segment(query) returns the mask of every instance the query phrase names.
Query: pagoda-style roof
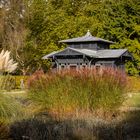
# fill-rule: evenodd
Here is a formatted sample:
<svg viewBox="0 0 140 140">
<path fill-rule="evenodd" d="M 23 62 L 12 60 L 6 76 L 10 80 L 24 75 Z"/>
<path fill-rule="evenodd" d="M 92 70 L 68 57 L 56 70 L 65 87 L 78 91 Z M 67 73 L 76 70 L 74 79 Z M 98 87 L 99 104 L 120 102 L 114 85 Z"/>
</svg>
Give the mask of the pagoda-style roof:
<svg viewBox="0 0 140 140">
<path fill-rule="evenodd" d="M 110 41 L 100 38 L 92 36 L 92 35 L 89 30 L 88 31 L 85 36 L 75 38 L 64 40 L 59 41 L 59 42 L 64 43 L 73 43 L 76 42 L 74 43 L 78 42 L 76 43 L 81 42 L 104 42 L 109 44 L 113 44 L 115 42 Z"/>
<path fill-rule="evenodd" d="M 76 52 L 79 54 L 77 55 L 83 55 L 88 56 L 92 58 L 118 58 L 123 55 L 127 57 L 132 57 L 131 54 L 126 50 L 128 49 L 110 49 L 100 50 L 94 51 L 96 50 L 82 49 L 77 49 L 68 47 L 68 48 L 65 49 L 61 51 L 52 52 L 52 53 L 47 55 L 43 57 L 43 59 L 47 59 L 52 58 L 56 56 L 63 56 L 70 55 L 70 51 L 74 51 L 71 53 L 73 54 L 73 52 Z"/>
<path fill-rule="evenodd" d="M 96 51 L 87 49 L 72 49 L 80 53 L 82 53 L 88 56 L 95 58 L 117 58 L 124 54 L 126 51 L 127 53 L 127 49 L 110 49 L 100 50 Z"/>
</svg>

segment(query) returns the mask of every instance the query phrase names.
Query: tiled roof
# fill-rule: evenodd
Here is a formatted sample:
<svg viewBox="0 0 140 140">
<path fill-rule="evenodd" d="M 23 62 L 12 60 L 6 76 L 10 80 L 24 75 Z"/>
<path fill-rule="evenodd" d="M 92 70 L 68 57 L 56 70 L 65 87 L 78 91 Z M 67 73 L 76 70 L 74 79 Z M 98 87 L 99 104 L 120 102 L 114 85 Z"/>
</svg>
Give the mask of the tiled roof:
<svg viewBox="0 0 140 140">
<path fill-rule="evenodd" d="M 111 41 L 110 41 L 100 38 L 92 36 L 90 32 L 88 31 L 86 35 L 84 36 L 75 38 L 64 40 L 58 41 L 62 43 L 66 43 L 79 42 L 97 42 L 95 41 L 99 42 L 97 41 L 104 42 L 108 43 L 111 44 L 115 43 Z"/>
<path fill-rule="evenodd" d="M 117 58 L 124 54 L 126 51 L 127 53 L 127 49 L 110 49 L 100 50 L 94 51 L 96 50 L 82 49 L 68 48 L 65 49 L 69 49 L 82 54 L 90 57 L 97 58 Z M 51 57 L 56 56 L 57 56 L 58 52 L 60 56 L 61 52 L 62 52 L 62 56 L 63 56 L 63 52 L 64 50 L 61 51 L 53 52 L 43 57 L 43 59 L 53 58 Z"/>
<path fill-rule="evenodd" d="M 126 52 L 127 52 L 127 49 L 109 49 L 105 50 L 99 50 L 97 53 L 98 58 L 112 58 L 116 57 L 116 58 L 121 56 L 122 55 Z"/>
<path fill-rule="evenodd" d="M 71 49 L 83 54 L 84 54 L 91 57 L 100 58 L 115 58 L 119 57 L 128 50 L 126 49 L 112 49 L 98 50 L 97 51 L 86 49 L 77 49 L 69 48 Z"/>
</svg>

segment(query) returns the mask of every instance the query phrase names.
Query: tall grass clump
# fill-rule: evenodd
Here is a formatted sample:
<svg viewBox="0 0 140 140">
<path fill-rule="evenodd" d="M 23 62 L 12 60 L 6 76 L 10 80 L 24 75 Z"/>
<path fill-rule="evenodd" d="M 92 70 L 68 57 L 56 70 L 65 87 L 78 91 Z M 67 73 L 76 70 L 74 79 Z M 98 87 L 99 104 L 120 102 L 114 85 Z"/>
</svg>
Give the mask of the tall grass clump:
<svg viewBox="0 0 140 140">
<path fill-rule="evenodd" d="M 28 85 L 29 95 L 30 99 L 48 111 L 60 113 L 70 113 L 74 111 L 88 111 L 103 110 L 105 111 L 117 109 L 123 103 L 126 84 L 126 75 L 122 72 L 116 69 L 109 68 L 105 68 L 100 71 L 98 71 L 95 69 L 75 70 L 65 70 L 57 72 L 49 72 L 45 74 L 41 71 L 39 71 L 33 74 L 28 80 Z"/>
<path fill-rule="evenodd" d="M 9 95 L 8 95 L 1 93 L 0 94 L 0 121 L 9 122 L 15 119 L 17 119 L 17 118 L 22 116 L 22 110 L 20 105 L 14 98 Z"/>
</svg>

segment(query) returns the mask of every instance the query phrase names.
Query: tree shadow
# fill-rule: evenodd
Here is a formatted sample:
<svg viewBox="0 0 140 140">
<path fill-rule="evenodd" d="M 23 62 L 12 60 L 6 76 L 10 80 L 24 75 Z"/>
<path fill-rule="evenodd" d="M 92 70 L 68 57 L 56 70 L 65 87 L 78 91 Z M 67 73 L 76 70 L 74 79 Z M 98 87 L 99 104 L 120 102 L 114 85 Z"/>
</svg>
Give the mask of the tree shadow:
<svg viewBox="0 0 140 140">
<path fill-rule="evenodd" d="M 71 119 L 67 120 L 59 121 L 50 116 L 45 118 L 44 116 L 42 117 L 37 117 L 13 123 L 10 128 L 10 137 L 14 140 L 139 140 L 140 138 L 140 111 L 135 111 L 131 112 L 125 112 L 126 118 L 121 121 L 115 122 L 107 122 L 99 119 L 91 120 L 83 120 L 77 119 L 73 120 Z"/>
</svg>

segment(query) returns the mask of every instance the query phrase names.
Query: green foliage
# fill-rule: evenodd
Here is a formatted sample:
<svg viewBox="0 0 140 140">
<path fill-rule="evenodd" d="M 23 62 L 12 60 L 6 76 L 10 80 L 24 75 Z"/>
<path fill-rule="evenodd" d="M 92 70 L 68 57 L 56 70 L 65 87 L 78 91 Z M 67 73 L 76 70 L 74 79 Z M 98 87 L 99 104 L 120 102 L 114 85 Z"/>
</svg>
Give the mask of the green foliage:
<svg viewBox="0 0 140 140">
<path fill-rule="evenodd" d="M 32 5 L 29 8 L 32 12 L 28 21 L 28 26 L 31 32 L 28 39 L 33 41 L 35 43 L 32 47 L 35 52 L 33 53 L 34 59 L 39 60 L 44 55 L 55 50 L 62 49 L 60 48 L 64 47 L 57 43 L 60 40 L 84 35 L 89 28 L 93 35 L 97 36 L 114 41 L 119 43 L 119 45 L 115 45 L 119 48 L 127 48 L 134 56 L 134 61 L 126 66 L 128 73 L 132 74 L 132 75 L 140 73 L 139 65 L 140 67 L 139 54 L 139 29 L 139 25 L 140 21 L 139 20 L 140 12 L 139 5 L 140 5 L 138 1 L 132 0 L 112 1 L 114 0 L 108 1 L 108 0 L 100 2 L 101 1 L 93 1 L 89 0 L 83 1 L 84 0 L 76 1 L 65 0 L 59 1 L 50 0 L 46 2 L 42 0 L 43 1 L 33 1 Z M 41 64 L 40 60 L 38 64 Z"/>
<path fill-rule="evenodd" d="M 24 69 L 28 70 L 28 73 L 31 73 L 41 68 L 47 69 L 50 67 L 49 62 L 44 63 L 41 58 L 45 55 L 53 51 L 62 49 L 67 46 L 58 43 L 60 40 L 84 35 L 88 29 L 91 31 L 92 35 L 113 41 L 118 43 L 113 47 L 122 48 L 127 48 L 134 56 L 134 60 L 132 63 L 128 63 L 126 67 L 128 72 L 133 75 L 140 73 L 140 57 L 139 49 L 140 43 L 140 2 L 137 0 L 105 0 L 101 1 L 97 0 L 80 0 L 76 1 L 70 0 L 61 0 L 57 1 L 53 0 L 32 0 L 34 1 L 26 0 L 24 1 L 20 0 L 19 3 L 11 2 L 9 3 L 9 7 L 10 11 L 6 12 L 6 6 L 0 9 L 1 15 L 6 18 L 0 24 L 0 35 L 2 42 L 0 48 L 9 48 L 9 50 L 12 50 L 13 55 L 19 64 L 19 70 L 21 71 Z M 18 16 L 22 14 L 22 18 Z"/>
<path fill-rule="evenodd" d="M 0 90 L 8 90 L 9 91 L 16 88 L 16 83 L 15 78 L 9 75 L 4 75 L 6 76 L 0 76 Z"/>
<path fill-rule="evenodd" d="M 113 45 L 113 48 L 127 48 L 129 52 L 133 55 L 134 59 L 134 61 L 132 62 L 128 62 L 126 66 L 128 74 L 135 75 L 140 73 L 140 32 L 139 28 L 140 22 L 140 3 L 139 1 L 131 0 L 124 0 L 122 1 L 105 1 L 107 2 L 103 11 L 104 14 L 105 12 L 105 15 L 103 15 L 104 19 L 104 23 L 103 28 L 100 35 L 105 38 L 106 38 L 115 42 L 117 42 L 117 44 Z"/>
<path fill-rule="evenodd" d="M 75 71 L 64 71 L 57 73 L 49 73 L 46 75 L 41 72 L 37 72 L 31 77 L 30 78 L 28 82 L 29 93 L 29 97 L 44 108 L 50 111 L 55 111 L 59 113 L 64 113 L 68 111 L 69 112 L 77 110 L 95 110 L 102 109 L 105 111 L 115 109 L 119 107 L 122 103 L 124 99 L 125 85 L 126 87 L 125 75 L 124 75 L 119 71 L 114 71 L 111 69 L 104 69 L 101 74 L 94 70 L 88 70 L 88 69 L 83 71 L 81 70 L 77 72 Z"/>
<path fill-rule="evenodd" d="M 122 41 L 118 44 L 118 43 L 114 45 L 112 45 L 112 48 L 127 48 L 130 53 L 131 53 L 133 57 L 133 61 L 132 62 L 128 61 L 126 64 L 126 68 L 127 72 L 128 73 L 132 75 L 138 75 L 140 72 L 140 44 L 138 40 L 137 39 L 133 40 L 129 39 L 125 39 Z"/>
<path fill-rule="evenodd" d="M 21 89 L 21 80 L 23 80 L 25 87 L 26 87 L 28 76 L 12 76 L 15 80 L 16 85 L 15 88 L 17 89 Z"/>
<path fill-rule="evenodd" d="M 26 81 L 27 83 L 28 76 L 18 76 L 6 75 L 4 76 L 0 76 L 0 90 L 7 90 L 8 91 L 16 89 L 21 89 L 21 80 L 25 81 L 24 82 L 25 87 L 26 85 Z"/>
</svg>

